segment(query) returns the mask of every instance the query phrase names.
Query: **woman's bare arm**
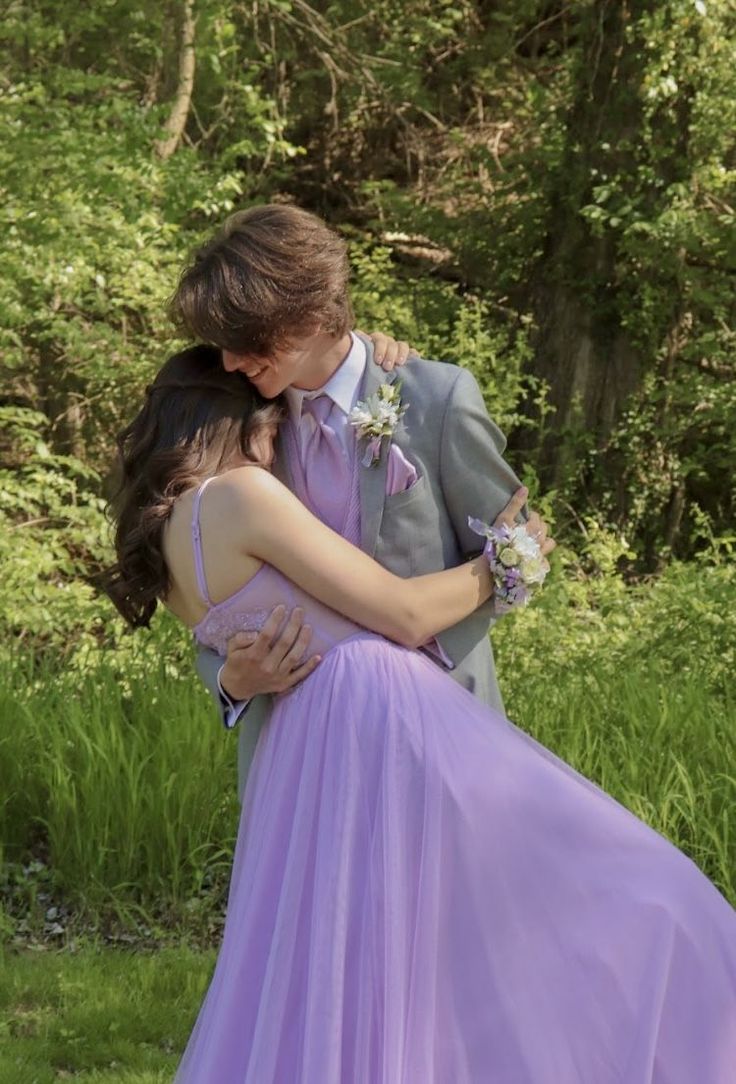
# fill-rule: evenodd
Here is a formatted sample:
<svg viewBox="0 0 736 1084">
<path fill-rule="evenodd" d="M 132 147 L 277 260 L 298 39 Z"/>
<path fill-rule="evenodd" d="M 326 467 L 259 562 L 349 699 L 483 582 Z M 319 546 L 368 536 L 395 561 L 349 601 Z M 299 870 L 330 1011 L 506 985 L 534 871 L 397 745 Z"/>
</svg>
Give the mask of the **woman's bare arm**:
<svg viewBox="0 0 736 1084">
<path fill-rule="evenodd" d="M 204 502 L 210 497 L 212 514 L 228 519 L 225 528 L 242 551 L 275 567 L 307 593 L 361 625 L 407 646 L 418 646 L 437 633 L 457 623 L 489 598 L 493 589 L 488 564 L 483 557 L 453 569 L 406 579 L 396 576 L 330 529 L 312 514 L 285 486 L 263 469 L 249 466 L 223 474 L 207 491 Z"/>
</svg>

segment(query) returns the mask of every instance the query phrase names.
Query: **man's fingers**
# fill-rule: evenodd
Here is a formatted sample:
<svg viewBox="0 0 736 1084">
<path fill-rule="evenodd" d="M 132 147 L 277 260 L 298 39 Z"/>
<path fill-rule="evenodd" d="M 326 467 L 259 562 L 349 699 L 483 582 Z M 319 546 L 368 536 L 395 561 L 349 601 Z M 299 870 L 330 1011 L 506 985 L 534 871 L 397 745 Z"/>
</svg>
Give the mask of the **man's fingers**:
<svg viewBox="0 0 736 1084">
<path fill-rule="evenodd" d="M 556 542 L 552 539 L 548 537 L 541 545 L 541 553 L 545 556 L 553 550 L 556 546 Z"/>
<path fill-rule="evenodd" d="M 244 649 L 250 647 L 258 637 L 258 632 L 254 631 L 248 632 L 238 632 L 228 640 L 227 649 L 229 654 L 235 651 Z"/>
<path fill-rule="evenodd" d="M 312 638 L 312 628 L 308 625 L 304 625 L 299 632 L 292 647 L 284 656 L 279 666 L 279 672 L 288 674 L 302 662 Z"/>
<path fill-rule="evenodd" d="M 259 635 L 259 639 L 266 639 L 270 645 L 274 638 L 286 614 L 286 606 L 282 604 L 278 604 L 271 613 L 261 630 Z"/>
<path fill-rule="evenodd" d="M 284 618 L 286 611 L 286 606 L 279 604 L 271 613 L 261 629 L 259 633 L 247 632 L 236 633 L 228 642 L 228 656 L 239 650 L 247 650 L 250 657 L 255 660 L 260 660 L 265 658 L 270 650 L 273 639 Z M 252 637 L 248 643 L 247 637 Z"/>
<path fill-rule="evenodd" d="M 321 660 L 321 656 L 314 655 L 304 663 L 294 670 L 288 675 L 284 677 L 282 684 L 282 691 L 286 691 L 303 681 L 314 670 Z"/>
<path fill-rule="evenodd" d="M 503 524 L 512 525 L 521 510 L 528 496 L 528 489 L 522 485 L 513 495 L 505 507 L 498 516 L 496 520 L 496 525 Z"/>
<path fill-rule="evenodd" d="M 284 658 L 294 646 L 302 627 L 304 612 L 297 606 L 292 612 L 282 632 L 273 642 L 264 664 L 274 671 L 279 669 Z"/>
</svg>

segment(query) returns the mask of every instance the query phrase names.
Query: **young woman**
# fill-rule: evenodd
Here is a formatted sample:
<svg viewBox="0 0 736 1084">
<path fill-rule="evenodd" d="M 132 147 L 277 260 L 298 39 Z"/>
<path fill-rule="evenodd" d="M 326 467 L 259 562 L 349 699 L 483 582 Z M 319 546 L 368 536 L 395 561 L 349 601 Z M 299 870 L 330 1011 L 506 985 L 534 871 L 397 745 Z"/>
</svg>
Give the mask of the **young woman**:
<svg viewBox="0 0 736 1084">
<path fill-rule="evenodd" d="M 282 696 L 261 735 L 248 780 L 237 841 L 223 942 L 212 981 L 176 1077 L 178 1084 L 668 1084 L 730 1084 L 736 1062 L 736 913 L 693 863 L 666 840 L 500 715 L 484 706 L 414 648 L 489 598 L 491 581 L 485 557 L 444 572 L 406 580 L 394 576 L 314 518 L 268 471 L 280 407 L 263 402 L 242 374 L 223 372 L 218 350 L 201 347 L 170 358 L 155 380 L 142 410 L 121 436 L 123 482 L 116 508 L 118 562 L 109 579 L 110 592 L 132 625 L 146 624 L 161 600 L 206 644 L 220 651 L 236 630 L 260 628 L 279 600 L 304 610 L 322 661 L 300 686 Z"/>
</svg>

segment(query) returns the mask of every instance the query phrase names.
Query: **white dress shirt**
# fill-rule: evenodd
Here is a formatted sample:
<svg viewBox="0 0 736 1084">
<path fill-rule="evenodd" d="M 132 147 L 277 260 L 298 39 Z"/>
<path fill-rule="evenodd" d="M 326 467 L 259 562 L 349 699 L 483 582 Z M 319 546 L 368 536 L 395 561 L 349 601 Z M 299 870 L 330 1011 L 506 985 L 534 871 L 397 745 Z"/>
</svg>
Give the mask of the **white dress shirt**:
<svg viewBox="0 0 736 1084">
<path fill-rule="evenodd" d="M 302 405 L 304 400 L 327 395 L 340 410 L 330 416 L 330 424 L 334 429 L 348 457 L 352 460 L 355 444 L 355 434 L 348 424 L 348 416 L 358 401 L 367 359 L 365 343 L 351 332 L 351 346 L 344 360 L 324 385 L 319 389 L 307 391 L 293 386 L 285 388 L 285 395 L 290 415 L 302 452 L 318 422 L 310 412 L 302 418 Z"/>
</svg>

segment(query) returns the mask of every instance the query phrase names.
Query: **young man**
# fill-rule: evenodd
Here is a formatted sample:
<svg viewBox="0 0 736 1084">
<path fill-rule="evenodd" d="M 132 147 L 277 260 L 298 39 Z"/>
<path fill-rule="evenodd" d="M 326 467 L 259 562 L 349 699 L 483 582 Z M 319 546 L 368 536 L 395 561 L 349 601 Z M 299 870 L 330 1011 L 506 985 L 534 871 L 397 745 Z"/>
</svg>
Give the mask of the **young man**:
<svg viewBox="0 0 736 1084">
<path fill-rule="evenodd" d="M 476 382 L 468 371 L 447 364 L 410 357 L 401 372 L 402 415 L 392 434 L 372 444 L 350 420 L 351 411 L 396 379 L 375 363 L 373 341 L 354 332 L 349 292 L 346 243 L 317 217 L 290 205 L 266 205 L 233 215 L 211 242 L 200 249 L 184 272 L 172 302 L 174 314 L 193 336 L 221 347 L 225 368 L 244 372 L 265 398 L 286 397 L 286 415 L 279 429 L 274 471 L 320 518 L 398 575 L 418 575 L 457 565 L 482 549 L 481 540 L 468 526 L 469 515 L 489 522 L 521 516 L 546 553 L 555 545 L 538 515 L 525 516 L 525 491 L 502 456 L 506 440 L 488 415 Z M 301 614 L 275 611 L 259 635 L 242 633 L 231 640 L 227 660 L 203 649 L 198 656 L 198 671 L 221 707 L 226 727 L 232 727 L 246 712 L 239 740 L 239 790 L 241 797 L 260 728 L 270 715 L 271 696 L 287 690 L 310 673 L 317 661 L 306 659 L 310 631 L 301 627 Z M 495 617 L 490 603 L 425 647 L 428 652 L 481 700 L 502 710 L 488 631 Z"/>
</svg>

